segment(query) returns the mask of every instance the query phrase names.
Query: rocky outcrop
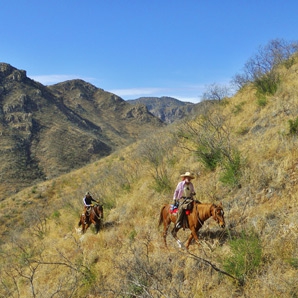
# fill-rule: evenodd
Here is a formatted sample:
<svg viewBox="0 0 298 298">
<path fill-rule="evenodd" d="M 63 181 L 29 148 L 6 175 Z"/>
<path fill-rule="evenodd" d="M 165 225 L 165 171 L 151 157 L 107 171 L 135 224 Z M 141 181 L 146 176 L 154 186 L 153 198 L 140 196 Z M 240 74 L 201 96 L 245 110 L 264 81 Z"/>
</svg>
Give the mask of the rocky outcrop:
<svg viewBox="0 0 298 298">
<path fill-rule="evenodd" d="M 189 102 L 183 102 L 171 97 L 143 97 L 133 100 L 128 100 L 129 103 L 134 105 L 137 104 L 142 104 L 147 107 L 148 111 L 160 119 L 165 123 L 172 123 L 183 118 L 191 113 L 195 105 Z"/>
</svg>

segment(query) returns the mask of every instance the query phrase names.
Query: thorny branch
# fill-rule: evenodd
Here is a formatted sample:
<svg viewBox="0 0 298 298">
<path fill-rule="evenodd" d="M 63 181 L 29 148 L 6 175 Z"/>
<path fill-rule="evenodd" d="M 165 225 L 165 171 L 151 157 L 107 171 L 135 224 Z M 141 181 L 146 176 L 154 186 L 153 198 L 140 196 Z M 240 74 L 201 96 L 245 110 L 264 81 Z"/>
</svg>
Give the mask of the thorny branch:
<svg viewBox="0 0 298 298">
<path fill-rule="evenodd" d="M 204 264 L 209 266 L 216 271 L 228 276 L 233 279 L 237 281 L 241 286 L 242 282 L 239 279 L 224 271 L 219 268 L 215 265 L 213 264 L 209 261 L 203 258 L 199 257 L 192 253 L 191 253 L 188 251 L 187 253 L 194 259 L 198 260 L 204 263 Z"/>
</svg>

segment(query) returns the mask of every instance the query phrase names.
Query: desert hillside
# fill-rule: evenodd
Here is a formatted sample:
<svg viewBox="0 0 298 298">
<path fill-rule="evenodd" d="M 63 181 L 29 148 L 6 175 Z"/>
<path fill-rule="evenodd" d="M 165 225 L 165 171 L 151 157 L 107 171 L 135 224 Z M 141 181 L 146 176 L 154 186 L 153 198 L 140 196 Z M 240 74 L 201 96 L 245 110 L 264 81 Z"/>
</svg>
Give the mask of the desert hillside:
<svg viewBox="0 0 298 298">
<path fill-rule="evenodd" d="M 0 297 L 222 297 L 298 297 L 298 291 L 298 135 L 298 59 L 294 56 L 288 64 L 281 64 L 275 71 L 279 79 L 273 92 L 258 92 L 255 84 L 246 84 L 233 97 L 205 106 L 206 110 L 193 119 L 180 121 L 167 126 L 154 129 L 143 138 L 89 165 L 58 177 L 35 185 L 2 200 L 0 204 L 1 220 Z M 168 249 L 163 246 L 162 229 L 158 224 L 161 206 L 172 201 L 174 189 L 184 171 L 191 171 L 196 176 L 193 181 L 196 192 L 196 199 L 203 203 L 222 203 L 226 226 L 222 230 L 211 217 L 199 232 L 200 246 L 192 242 L 188 251 L 179 247 L 169 231 L 167 239 Z M 83 236 L 77 225 L 83 208 L 82 199 L 87 190 L 103 204 L 104 213 L 103 223 L 98 235 L 92 226 Z M 178 231 L 178 236 L 184 244 L 191 231 Z"/>
<path fill-rule="evenodd" d="M 82 80 L 72 80 L 50 86 L 45 86 L 27 77 L 25 70 L 20 70 L 6 63 L 0 63 L 0 138 L 1 142 L 0 169 L 1 173 L 0 180 L 1 199 L 12 193 L 16 193 L 21 189 L 74 170 L 108 155 L 118 149 L 124 147 L 140 138 L 148 129 L 157 128 L 164 125 L 161 121 L 148 112 L 145 106 L 140 105 L 132 106 L 118 96 L 96 87 Z"/>
</svg>

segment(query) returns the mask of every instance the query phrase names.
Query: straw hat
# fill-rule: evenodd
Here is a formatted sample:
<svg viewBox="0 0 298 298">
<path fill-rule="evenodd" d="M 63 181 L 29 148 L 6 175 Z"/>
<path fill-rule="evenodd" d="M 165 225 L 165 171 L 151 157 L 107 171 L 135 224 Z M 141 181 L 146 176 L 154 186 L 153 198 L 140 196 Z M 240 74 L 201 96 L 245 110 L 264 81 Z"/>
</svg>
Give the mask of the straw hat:
<svg viewBox="0 0 298 298">
<path fill-rule="evenodd" d="M 194 175 L 189 172 L 185 172 L 187 173 L 181 175 L 181 177 L 188 177 L 192 179 L 196 178 L 194 176 Z"/>
</svg>

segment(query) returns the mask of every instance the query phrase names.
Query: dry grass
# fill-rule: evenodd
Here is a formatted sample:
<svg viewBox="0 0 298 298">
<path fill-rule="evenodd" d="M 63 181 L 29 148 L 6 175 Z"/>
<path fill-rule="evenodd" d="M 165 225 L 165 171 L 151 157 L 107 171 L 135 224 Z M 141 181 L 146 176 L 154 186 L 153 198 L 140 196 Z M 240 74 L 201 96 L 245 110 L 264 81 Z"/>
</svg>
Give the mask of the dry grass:
<svg viewBox="0 0 298 298">
<path fill-rule="evenodd" d="M 267 101 L 267 105 L 262 108 L 256 104 L 253 90 L 246 90 L 229 99 L 227 104 L 214 107 L 226 116 L 226 123 L 231 129 L 231 144 L 237 147 L 245 159 L 241 179 L 241 188 L 233 188 L 219 182 L 220 168 L 211 173 L 199 163 L 191 151 L 175 146 L 171 147 L 171 159 L 165 157 L 161 164 L 165 165 L 173 191 L 180 178 L 180 173 L 189 170 L 197 174 L 194 183 L 198 199 L 204 202 L 223 201 L 227 227 L 225 231 L 220 231 L 214 221 L 210 219 L 199 233 L 202 243 L 200 249 L 194 243 L 190 247 L 190 254 L 179 248 L 169 233 L 167 251 L 163 246 L 161 229 L 157 227 L 160 208 L 165 203 L 171 202 L 172 190 L 159 193 L 153 188 L 152 166 L 140 157 L 140 149 L 144 146 L 141 140 L 110 156 L 69 174 L 25 190 L 8 199 L 1 206 L 1 221 L 7 233 L 1 248 L 1 296 L 8 293 L 5 285 L 10 286 L 10 297 L 18 297 L 16 289 L 20 291 L 19 297 L 32 297 L 32 290 L 27 276 L 32 276 L 37 297 L 51 297 L 56 290 L 58 296 L 91 297 L 297 297 L 298 261 L 298 222 L 297 218 L 298 198 L 298 159 L 297 136 L 289 136 L 288 120 L 298 116 L 298 106 L 296 69 L 292 66 L 277 93 Z M 241 286 L 233 279 L 214 270 L 206 260 L 221 270 L 226 259 L 232 256 L 231 239 L 237 239 L 242 231 L 253 231 L 260 240 L 262 251 L 261 263 L 243 277 L 244 282 Z M 104 204 L 104 228 L 96 235 L 91 227 L 84 236 L 77 232 L 77 223 L 82 207 L 82 197 L 87 189 Z M 178 127 L 172 126 L 162 131 L 163 139 L 172 138 Z M 179 231 L 178 235 L 184 241 L 188 237 L 189 231 Z M 39 264 L 33 276 L 31 269 Z M 32 211 L 38 207 L 40 211 L 37 215 Z M 41 226 L 45 217 L 46 225 Z M 20 268 L 24 276 L 20 277 Z M 184 144 L 188 149 L 191 144 Z M 18 284 L 13 284 L 14 277 Z"/>
</svg>

